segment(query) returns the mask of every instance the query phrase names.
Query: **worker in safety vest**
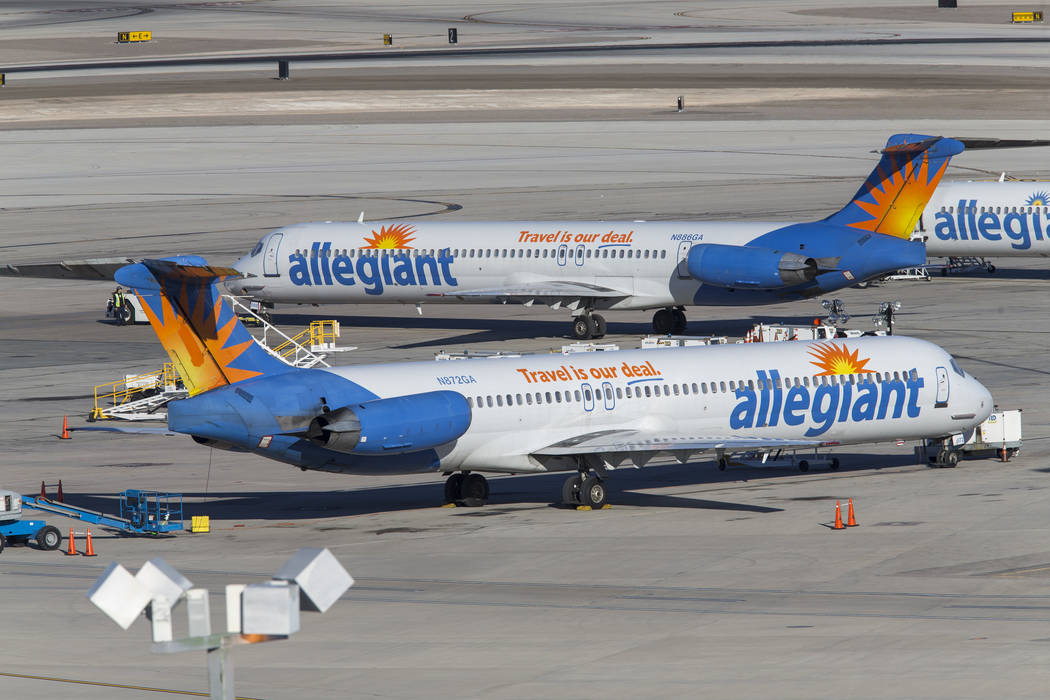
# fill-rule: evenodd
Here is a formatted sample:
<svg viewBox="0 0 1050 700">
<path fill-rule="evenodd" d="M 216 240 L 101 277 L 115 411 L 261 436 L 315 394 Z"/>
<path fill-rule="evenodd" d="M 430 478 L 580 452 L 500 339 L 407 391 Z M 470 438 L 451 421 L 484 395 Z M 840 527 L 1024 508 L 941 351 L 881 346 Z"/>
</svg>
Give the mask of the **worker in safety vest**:
<svg viewBox="0 0 1050 700">
<path fill-rule="evenodd" d="M 113 293 L 111 301 L 114 318 L 118 321 L 118 324 L 122 325 L 126 325 L 126 318 L 124 314 L 124 306 L 125 300 L 123 291 L 121 286 L 117 286 Z"/>
</svg>

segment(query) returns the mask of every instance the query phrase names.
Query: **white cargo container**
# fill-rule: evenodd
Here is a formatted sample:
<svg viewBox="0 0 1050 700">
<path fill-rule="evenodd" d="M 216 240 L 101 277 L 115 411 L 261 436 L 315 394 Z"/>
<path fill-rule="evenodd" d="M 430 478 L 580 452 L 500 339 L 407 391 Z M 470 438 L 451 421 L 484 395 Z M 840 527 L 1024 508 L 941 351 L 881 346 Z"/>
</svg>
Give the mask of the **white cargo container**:
<svg viewBox="0 0 1050 700">
<path fill-rule="evenodd" d="M 925 447 L 930 462 L 938 466 L 955 467 L 961 454 L 994 454 L 1003 461 L 1007 461 L 1019 453 L 1022 442 L 1022 409 L 1012 409 L 994 412 L 969 435 L 957 434 L 947 438 L 927 440 Z"/>
</svg>

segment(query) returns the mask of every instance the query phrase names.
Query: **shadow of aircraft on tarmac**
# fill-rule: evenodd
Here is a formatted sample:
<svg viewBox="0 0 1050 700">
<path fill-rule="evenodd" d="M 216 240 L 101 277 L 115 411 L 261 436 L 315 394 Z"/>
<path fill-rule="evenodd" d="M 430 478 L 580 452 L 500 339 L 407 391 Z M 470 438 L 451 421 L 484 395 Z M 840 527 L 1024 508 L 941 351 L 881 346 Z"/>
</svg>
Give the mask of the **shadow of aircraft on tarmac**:
<svg viewBox="0 0 1050 700">
<path fill-rule="evenodd" d="M 795 476 L 808 482 L 832 480 L 843 476 L 911 466 L 921 470 L 911 455 L 872 455 L 836 453 L 843 465 L 837 472 L 816 465 L 803 475 L 786 460 L 766 466 L 734 465 L 724 472 L 719 471 L 709 462 L 615 470 L 606 482 L 611 505 L 641 508 L 681 508 L 761 514 L 780 512 L 784 507 L 741 502 L 739 496 L 745 494 L 752 496 L 754 492 L 745 490 L 749 486 L 762 486 L 762 500 L 776 502 L 768 490 L 777 488 L 777 483 L 762 484 L 763 480 Z M 442 481 L 437 478 L 432 482 L 356 489 L 348 488 L 308 491 L 250 491 L 188 492 L 183 494 L 185 520 L 191 515 L 206 515 L 219 522 L 266 519 L 278 523 L 434 508 L 442 505 Z M 561 485 L 568 473 L 495 477 L 490 479 L 491 493 L 487 507 L 461 509 L 464 515 L 480 514 L 499 508 L 561 506 L 550 499 L 560 493 Z M 110 514 L 119 512 L 119 498 L 114 494 L 66 491 L 66 503 Z M 656 494 L 647 491 L 675 487 L 720 485 L 742 489 L 735 500 L 712 500 L 710 491 L 693 494 Z M 346 484 L 333 475 L 333 486 Z"/>
</svg>

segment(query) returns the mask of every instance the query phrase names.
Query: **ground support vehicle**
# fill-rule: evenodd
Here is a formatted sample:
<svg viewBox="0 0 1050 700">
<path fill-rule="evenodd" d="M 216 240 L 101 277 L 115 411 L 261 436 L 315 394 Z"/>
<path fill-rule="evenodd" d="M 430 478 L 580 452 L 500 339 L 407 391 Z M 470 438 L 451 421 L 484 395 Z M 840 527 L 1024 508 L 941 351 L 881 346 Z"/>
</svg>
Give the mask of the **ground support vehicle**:
<svg viewBox="0 0 1050 700">
<path fill-rule="evenodd" d="M 182 510 L 182 495 L 138 490 L 126 490 L 120 494 L 120 516 L 112 516 L 88 509 L 33 496 L 21 496 L 23 507 L 57 514 L 86 522 L 116 529 L 129 534 L 160 534 L 184 529 Z"/>
<path fill-rule="evenodd" d="M 1022 444 L 1022 431 L 1021 408 L 994 412 L 969 435 L 958 434 L 944 438 L 928 440 L 924 447 L 931 464 L 942 467 L 955 467 L 962 455 L 984 455 L 993 454 L 1005 462 L 1018 454 Z"/>
<path fill-rule="evenodd" d="M 12 491 L 0 490 L 0 553 L 10 543 L 27 544 L 33 539 L 42 550 L 55 550 L 61 545 L 62 537 L 58 529 L 41 520 L 29 520 L 21 519 L 22 509 L 22 499 L 21 495 Z"/>
</svg>

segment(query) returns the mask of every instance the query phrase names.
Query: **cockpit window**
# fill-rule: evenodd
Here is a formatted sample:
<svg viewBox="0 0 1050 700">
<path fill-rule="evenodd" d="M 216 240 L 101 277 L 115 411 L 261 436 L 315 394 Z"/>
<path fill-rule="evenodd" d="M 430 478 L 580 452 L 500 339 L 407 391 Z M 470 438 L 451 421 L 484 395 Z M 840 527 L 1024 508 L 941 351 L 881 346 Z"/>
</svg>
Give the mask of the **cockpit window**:
<svg viewBox="0 0 1050 700">
<path fill-rule="evenodd" d="M 961 377 L 966 377 L 965 373 L 957 363 L 955 359 L 951 357 L 950 361 L 950 365 L 954 372 Z"/>
<path fill-rule="evenodd" d="M 263 242 L 261 239 L 252 250 L 250 254 L 252 258 L 256 256 L 261 252 L 263 248 Z"/>
</svg>

